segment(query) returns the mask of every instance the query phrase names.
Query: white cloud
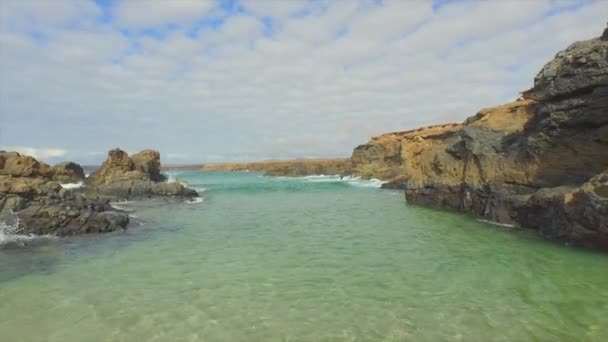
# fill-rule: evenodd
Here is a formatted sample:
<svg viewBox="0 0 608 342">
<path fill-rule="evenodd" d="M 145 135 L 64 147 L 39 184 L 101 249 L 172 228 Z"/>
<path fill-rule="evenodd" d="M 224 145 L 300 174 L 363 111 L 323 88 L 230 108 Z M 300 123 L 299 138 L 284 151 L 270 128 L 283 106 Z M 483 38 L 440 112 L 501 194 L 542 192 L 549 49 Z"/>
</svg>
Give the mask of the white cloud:
<svg viewBox="0 0 608 342">
<path fill-rule="evenodd" d="M 15 151 L 25 155 L 31 156 L 37 159 L 44 161 L 53 158 L 66 156 L 67 150 L 56 148 L 40 148 L 24 146 L 0 146 L 0 150 L 11 151 Z"/>
<path fill-rule="evenodd" d="M 514 99 L 519 91 L 531 86 L 535 74 L 554 54 L 574 41 L 598 36 L 604 28 L 608 2 L 598 1 L 565 10 L 571 3 L 540 1 L 447 2 L 436 14 L 428 2 L 385 2 L 384 6 L 348 1 L 330 2 L 244 1 L 244 12 L 231 12 L 187 1 L 118 2 L 111 23 L 101 23 L 84 14 L 86 25 L 64 27 L 56 23 L 91 11 L 75 6 L 39 23 L 46 40 L 38 42 L 27 29 L 14 26 L 0 30 L 0 116 L 3 134 L 1 144 L 75 146 L 84 151 L 104 151 L 116 146 L 135 151 L 148 147 L 170 152 L 167 158 L 182 161 L 288 158 L 307 156 L 347 156 L 354 146 L 379 133 L 448 121 L 460 121 L 482 108 Z M 154 27 L 162 31 L 162 35 L 124 35 L 117 27 Z M 15 22 L 27 22 L 21 13 L 35 12 L 27 1 L 23 10 L 11 12 Z M 80 154 L 70 148 L 70 157 L 88 159 L 105 157 Z M 215 24 L 201 27 L 192 25 L 202 19 Z M 265 29 L 261 18 L 271 17 L 273 23 Z M 166 23 L 178 23 L 177 29 L 165 30 Z"/>
<path fill-rule="evenodd" d="M 50 26 L 70 24 L 74 25 L 89 22 L 100 14 L 100 10 L 92 0 L 4 0 L 0 2 L 0 26 L 4 29 L 12 29 L 32 31 L 39 30 L 44 30 Z"/>
<path fill-rule="evenodd" d="M 146 27 L 158 25 L 163 25 L 171 23 L 185 23 L 196 20 L 215 7 L 214 1 L 208 0 L 176 0 L 172 1 L 160 0 L 125 0 L 123 1 L 118 1 L 114 13 L 118 25 L 130 27 Z"/>
</svg>

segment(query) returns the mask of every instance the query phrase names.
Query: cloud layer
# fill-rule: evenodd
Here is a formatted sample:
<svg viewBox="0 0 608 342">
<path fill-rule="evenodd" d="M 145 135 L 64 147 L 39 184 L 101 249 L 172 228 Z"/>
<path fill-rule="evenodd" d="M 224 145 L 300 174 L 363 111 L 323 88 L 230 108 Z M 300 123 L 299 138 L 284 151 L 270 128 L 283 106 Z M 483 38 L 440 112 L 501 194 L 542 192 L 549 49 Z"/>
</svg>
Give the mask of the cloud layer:
<svg viewBox="0 0 608 342">
<path fill-rule="evenodd" d="M 365 1 L 170 1 L 3 0 L 0 9 L 0 145 L 19 146 L 67 151 L 61 155 L 38 155 L 44 159 L 63 157 L 86 163 L 98 162 L 105 156 L 101 152 L 117 146 L 134 151 L 147 147 L 159 149 L 168 162 L 199 162 L 279 158 L 348 156 L 355 145 L 365 142 L 371 135 L 435 123 L 460 121 L 482 108 L 515 99 L 519 91 L 531 86 L 535 73 L 557 52 L 573 42 L 598 36 L 605 26 L 608 2 L 604 1 Z"/>
</svg>

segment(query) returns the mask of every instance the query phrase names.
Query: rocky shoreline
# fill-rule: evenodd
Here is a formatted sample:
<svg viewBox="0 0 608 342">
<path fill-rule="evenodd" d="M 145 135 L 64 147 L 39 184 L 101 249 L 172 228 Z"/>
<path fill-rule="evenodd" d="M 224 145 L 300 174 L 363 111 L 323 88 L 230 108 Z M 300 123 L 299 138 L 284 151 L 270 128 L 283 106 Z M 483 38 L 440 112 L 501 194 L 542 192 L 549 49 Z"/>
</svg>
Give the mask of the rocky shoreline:
<svg viewBox="0 0 608 342">
<path fill-rule="evenodd" d="M 547 239 L 572 243 L 581 246 L 608 250 L 608 28 L 600 38 L 575 43 L 557 54 L 536 76 L 533 88 L 524 92 L 518 101 L 481 111 L 461 124 L 451 124 L 427 127 L 409 131 L 391 133 L 373 138 L 367 143 L 354 149 L 351 159 L 354 173 L 369 178 L 377 178 L 390 181 L 384 187 L 404 190 L 408 203 L 420 205 L 454 209 L 496 222 L 515 225 L 536 230 Z"/>
<path fill-rule="evenodd" d="M 351 173 L 350 161 L 347 157 L 342 159 L 307 159 L 262 161 L 258 162 L 244 163 L 228 163 L 206 164 L 200 169 L 205 172 L 217 171 L 234 172 L 241 172 L 245 171 L 258 172 L 263 172 L 268 176 L 276 176 L 297 177 L 315 175 L 346 175 Z"/>
<path fill-rule="evenodd" d="M 188 188 L 177 182 L 169 183 L 160 172 L 160 154 L 156 151 L 146 150 L 130 157 L 123 150 L 115 149 L 108 152 L 108 158 L 98 170 L 87 179 L 83 170 L 77 163 L 68 162 L 50 166 L 31 157 L 14 152 L 0 151 L 0 222 L 12 221 L 15 234 L 53 235 L 60 236 L 108 232 L 127 228 L 129 221 L 128 214 L 112 207 L 110 201 L 159 197 L 168 198 L 191 199 L 198 196 L 196 191 Z M 85 185 L 80 188 L 65 188 L 61 183 L 80 183 Z"/>
<path fill-rule="evenodd" d="M 517 101 L 482 110 L 462 123 L 451 123 L 380 135 L 355 148 L 350 159 L 310 159 L 245 163 L 206 164 L 201 171 L 261 171 L 270 176 L 349 175 L 386 181 L 383 187 L 403 190 L 408 204 L 454 209 L 492 221 L 537 230 L 544 238 L 608 251 L 608 28 L 601 37 L 573 44 L 559 53 L 539 71 L 531 89 L 524 91 Z M 160 155 L 157 151 L 146 150 L 131 156 L 119 149 L 110 151 L 104 164 L 87 179 L 79 164 L 68 162 L 51 166 L 15 152 L 0 151 L 0 221 L 9 214 L 17 214 L 17 232 L 24 234 L 51 234 L 60 236 L 113 231 L 126 228 L 129 222 L 128 214 L 110 207 L 110 200 L 143 199 L 152 197 L 191 199 L 198 196 L 197 192 L 176 182 L 169 183 L 161 172 Z M 65 189 L 60 183 L 83 182 L 85 186 L 79 189 Z"/>
</svg>

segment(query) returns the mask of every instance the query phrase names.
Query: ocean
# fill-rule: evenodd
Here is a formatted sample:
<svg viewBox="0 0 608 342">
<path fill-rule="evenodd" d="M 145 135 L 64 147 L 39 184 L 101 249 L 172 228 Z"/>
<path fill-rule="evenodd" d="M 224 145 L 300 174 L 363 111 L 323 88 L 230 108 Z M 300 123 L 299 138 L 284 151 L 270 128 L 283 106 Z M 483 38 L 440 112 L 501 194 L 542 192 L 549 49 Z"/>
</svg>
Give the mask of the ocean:
<svg viewBox="0 0 608 342">
<path fill-rule="evenodd" d="M 529 231 L 487 223 L 459 213 L 408 206 L 401 191 L 379 190 L 379 182 L 329 176 L 297 178 L 269 178 L 257 173 L 224 173 L 172 172 L 170 178 L 187 183 L 201 193 L 201 198 L 186 203 L 156 200 L 114 204 L 130 212 L 133 221 L 127 231 L 69 238 L 28 238 L 26 247 L 0 246 L 0 341 L 481 341 L 608 341 L 608 255 L 545 242 Z"/>
</svg>

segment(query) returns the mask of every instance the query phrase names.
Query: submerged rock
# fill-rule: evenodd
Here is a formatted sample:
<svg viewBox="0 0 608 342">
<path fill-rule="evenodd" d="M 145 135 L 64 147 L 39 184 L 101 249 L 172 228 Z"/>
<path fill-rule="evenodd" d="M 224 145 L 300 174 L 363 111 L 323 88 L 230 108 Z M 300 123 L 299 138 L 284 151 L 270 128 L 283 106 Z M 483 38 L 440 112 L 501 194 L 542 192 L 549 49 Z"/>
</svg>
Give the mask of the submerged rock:
<svg viewBox="0 0 608 342">
<path fill-rule="evenodd" d="M 607 171 L 608 167 L 608 40 L 603 37 L 574 44 L 556 55 L 536 76 L 533 88 L 525 92 L 523 99 L 501 106 L 485 109 L 460 124 L 450 124 L 382 135 L 355 149 L 352 156 L 353 168 L 358 175 L 389 180 L 387 187 L 404 189 L 408 203 L 430 206 L 452 208 L 491 220 L 536 229 L 547 238 L 575 243 L 580 245 L 608 249 Z"/>
</svg>

